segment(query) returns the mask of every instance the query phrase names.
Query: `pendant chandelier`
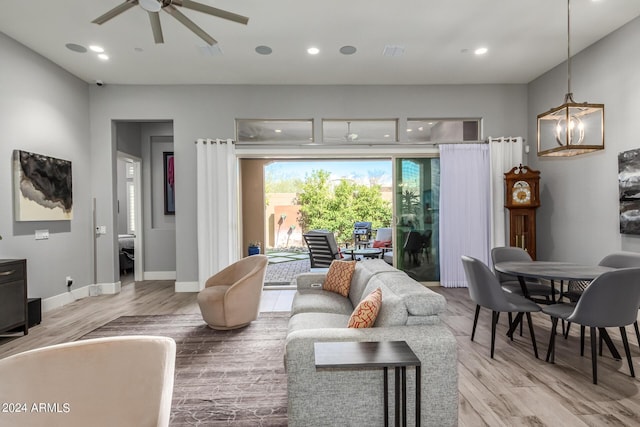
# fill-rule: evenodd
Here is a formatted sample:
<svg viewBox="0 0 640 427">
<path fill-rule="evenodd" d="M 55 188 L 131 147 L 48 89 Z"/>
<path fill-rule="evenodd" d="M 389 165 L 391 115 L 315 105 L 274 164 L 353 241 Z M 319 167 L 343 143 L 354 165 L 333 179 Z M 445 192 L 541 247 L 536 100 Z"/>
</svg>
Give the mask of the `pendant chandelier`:
<svg viewBox="0 0 640 427">
<path fill-rule="evenodd" d="M 571 61 L 570 38 L 570 0 L 567 0 L 567 91 L 563 104 L 537 116 L 537 144 L 538 156 L 568 157 L 604 149 L 604 104 L 578 103 L 574 101 L 571 89 Z"/>
</svg>

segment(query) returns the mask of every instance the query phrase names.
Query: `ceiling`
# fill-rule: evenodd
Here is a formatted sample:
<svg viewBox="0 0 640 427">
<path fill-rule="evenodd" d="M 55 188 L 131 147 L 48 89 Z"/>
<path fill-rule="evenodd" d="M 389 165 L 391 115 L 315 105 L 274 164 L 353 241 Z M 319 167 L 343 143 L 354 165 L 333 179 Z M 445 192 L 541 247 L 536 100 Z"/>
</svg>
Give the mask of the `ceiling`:
<svg viewBox="0 0 640 427">
<path fill-rule="evenodd" d="M 100 80 L 107 84 L 444 84 L 527 83 L 565 60 L 567 31 L 566 2 L 562 0 L 326 0 L 322 1 L 260 0 L 197 0 L 201 3 L 249 17 L 248 26 L 230 22 L 192 10 L 179 9 L 218 41 L 219 52 L 213 55 L 206 43 L 165 12 L 159 12 L 165 44 L 154 44 L 148 14 L 138 5 L 100 26 L 90 22 L 124 0 L 5 0 L 0 15 L 0 31 L 54 62 L 81 79 L 91 83 Z M 571 40 L 572 54 L 581 50 L 640 15 L 640 0 L 573 0 L 571 4 Z M 110 57 L 108 61 L 99 60 L 94 52 L 78 53 L 65 48 L 69 42 L 83 46 L 102 45 Z M 401 56 L 383 56 L 385 46 L 405 48 Z M 354 46 L 357 50 L 353 55 L 343 55 L 338 50 L 344 46 Z M 256 46 L 268 46 L 273 50 L 269 56 L 256 53 Z M 488 47 L 488 52 L 480 57 L 472 52 L 479 47 Z M 306 49 L 312 45 L 321 50 L 316 56 L 307 54 Z"/>
</svg>

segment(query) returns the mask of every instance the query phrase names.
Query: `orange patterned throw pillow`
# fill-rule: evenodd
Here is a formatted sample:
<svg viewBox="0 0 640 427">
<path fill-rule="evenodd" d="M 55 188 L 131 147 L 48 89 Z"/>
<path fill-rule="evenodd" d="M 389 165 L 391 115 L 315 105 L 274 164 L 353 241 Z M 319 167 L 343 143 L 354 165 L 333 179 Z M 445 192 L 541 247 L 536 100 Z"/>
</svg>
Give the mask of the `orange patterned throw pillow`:
<svg viewBox="0 0 640 427">
<path fill-rule="evenodd" d="M 348 324 L 348 328 L 368 328 L 373 326 L 382 304 L 382 293 L 380 288 L 378 288 L 372 292 L 360 302 L 351 315 Z"/>
<path fill-rule="evenodd" d="M 331 264 L 323 285 L 323 289 L 329 291 L 337 293 L 345 297 L 347 297 L 349 293 L 351 281 L 355 268 L 356 261 L 342 261 L 334 260 Z"/>
</svg>

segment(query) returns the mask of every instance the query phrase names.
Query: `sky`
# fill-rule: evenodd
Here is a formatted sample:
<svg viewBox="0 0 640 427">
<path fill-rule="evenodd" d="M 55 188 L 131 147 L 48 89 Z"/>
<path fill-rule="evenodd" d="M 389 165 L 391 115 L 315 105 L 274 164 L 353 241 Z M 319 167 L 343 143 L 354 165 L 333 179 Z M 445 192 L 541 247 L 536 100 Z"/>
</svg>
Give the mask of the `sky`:
<svg viewBox="0 0 640 427">
<path fill-rule="evenodd" d="M 359 183 L 368 184 L 370 175 L 375 176 L 381 176 L 378 182 L 384 186 L 391 186 L 392 182 L 392 164 L 390 160 L 308 160 L 306 161 L 279 161 L 269 164 L 265 169 L 265 174 L 275 181 L 296 178 L 303 179 L 315 170 L 325 170 L 330 172 L 332 180 L 343 179 L 352 179 Z"/>
</svg>

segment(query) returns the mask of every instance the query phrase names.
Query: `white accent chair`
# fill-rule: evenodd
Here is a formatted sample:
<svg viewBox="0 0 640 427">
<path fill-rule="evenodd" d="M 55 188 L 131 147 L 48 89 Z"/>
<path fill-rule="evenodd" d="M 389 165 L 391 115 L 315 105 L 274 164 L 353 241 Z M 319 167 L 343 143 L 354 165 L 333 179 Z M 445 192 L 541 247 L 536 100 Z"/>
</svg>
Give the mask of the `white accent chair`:
<svg viewBox="0 0 640 427">
<path fill-rule="evenodd" d="M 119 336 L 85 340 L 49 346 L 16 354 L 0 360 L 0 401 L 14 407 L 7 407 L 8 411 L 0 414 L 0 426 L 38 427 L 53 426 L 78 427 L 118 427 L 169 426 L 173 390 L 176 348 L 174 339 L 158 336 Z"/>
</svg>

